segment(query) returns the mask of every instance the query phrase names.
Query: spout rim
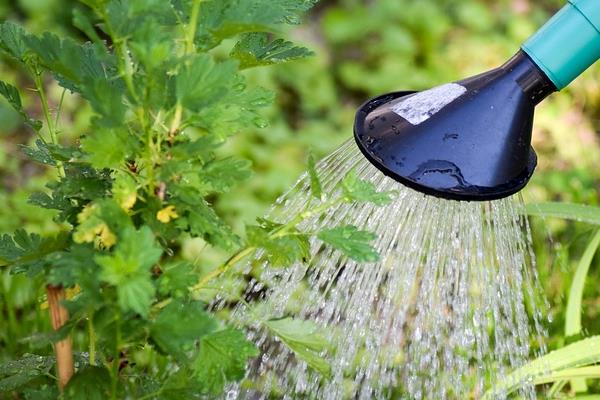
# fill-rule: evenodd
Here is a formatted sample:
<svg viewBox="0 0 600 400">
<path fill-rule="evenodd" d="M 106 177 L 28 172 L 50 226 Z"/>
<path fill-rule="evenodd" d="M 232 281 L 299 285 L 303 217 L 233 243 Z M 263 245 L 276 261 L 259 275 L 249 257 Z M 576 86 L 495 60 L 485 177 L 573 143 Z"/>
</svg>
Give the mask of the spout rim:
<svg viewBox="0 0 600 400">
<path fill-rule="evenodd" d="M 354 129 L 354 139 L 359 149 L 368 161 L 386 176 L 412 189 L 425 194 L 449 200 L 464 201 L 487 201 L 496 200 L 508 197 L 520 191 L 526 186 L 533 174 L 537 165 L 537 156 L 532 146 L 530 149 L 527 167 L 511 181 L 492 187 L 471 186 L 465 187 L 443 188 L 427 186 L 408 177 L 399 174 L 387 166 L 369 151 L 367 146 L 360 137 L 364 137 L 364 124 L 369 113 L 384 104 L 402 97 L 416 93 L 415 91 L 397 91 L 375 97 L 362 104 L 356 114 Z"/>
</svg>

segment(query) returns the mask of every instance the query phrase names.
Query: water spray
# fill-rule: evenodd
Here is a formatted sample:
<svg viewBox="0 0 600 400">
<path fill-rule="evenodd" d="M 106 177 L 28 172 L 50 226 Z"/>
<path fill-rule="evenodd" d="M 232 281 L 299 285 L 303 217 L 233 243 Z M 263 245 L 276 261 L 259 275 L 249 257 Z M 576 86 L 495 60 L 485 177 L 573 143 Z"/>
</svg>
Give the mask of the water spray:
<svg viewBox="0 0 600 400">
<path fill-rule="evenodd" d="M 536 155 L 531 146 L 534 109 L 544 98 L 565 87 L 600 57 L 600 0 L 569 0 L 568 4 L 522 46 L 519 52 L 501 67 L 479 75 L 421 92 L 397 92 L 377 97 L 364 104 L 357 112 L 354 129 L 355 143 L 350 141 L 319 163 L 317 170 L 323 181 L 323 190 L 335 191 L 349 170 L 380 189 L 397 191 L 394 202 L 378 209 L 368 205 L 343 204 L 304 222 L 302 228 L 311 231 L 343 221 L 378 234 L 379 262 L 358 264 L 314 239 L 311 243 L 311 259 L 282 270 L 265 263 L 246 291 L 247 298 L 263 298 L 260 310 L 267 318 L 291 317 L 314 322 L 332 345 L 319 354 L 331 365 L 331 375 L 326 379 L 305 361 L 295 355 L 257 323 L 251 335 L 263 352 L 248 371 L 248 378 L 256 383 L 252 388 L 231 387 L 232 397 L 259 399 L 277 395 L 287 399 L 373 399 L 377 398 L 444 399 L 480 398 L 498 377 L 525 362 L 532 352 L 531 337 L 538 338 L 537 350 L 543 352 L 543 318 L 538 306 L 541 293 L 530 243 L 530 234 L 520 198 L 514 195 L 526 185 L 536 168 Z M 310 179 L 305 175 L 276 205 L 269 216 L 281 222 L 301 210 L 320 205 L 310 194 Z M 524 379 L 520 397 L 535 399 L 535 391 Z M 243 303 L 233 313 L 241 319 L 248 309 Z M 491 396 L 502 399 L 507 395 L 498 391 Z"/>
</svg>

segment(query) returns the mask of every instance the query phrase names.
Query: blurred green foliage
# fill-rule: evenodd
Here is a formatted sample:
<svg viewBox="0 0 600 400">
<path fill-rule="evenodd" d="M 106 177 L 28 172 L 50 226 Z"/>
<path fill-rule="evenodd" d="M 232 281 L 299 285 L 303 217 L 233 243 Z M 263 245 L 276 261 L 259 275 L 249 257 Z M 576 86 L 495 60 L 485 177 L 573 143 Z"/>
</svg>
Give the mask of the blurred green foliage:
<svg viewBox="0 0 600 400">
<path fill-rule="evenodd" d="M 263 113 L 270 126 L 262 129 L 252 126 L 231 141 L 221 152 L 247 158 L 253 162 L 254 177 L 224 198 L 214 198 L 220 211 L 237 229 L 265 212 L 273 201 L 290 186 L 304 169 L 308 149 L 322 157 L 351 137 L 354 112 L 360 103 L 377 94 L 403 89 L 421 89 L 474 74 L 495 67 L 512 55 L 526 38 L 563 4 L 563 0 L 322 0 L 303 27 L 292 32 L 292 36 L 317 54 L 310 59 L 274 67 L 247 71 L 248 79 L 276 92 L 277 102 Z M 594 66 L 562 93 L 554 95 L 538 108 L 533 142 L 539 156 L 538 172 L 523 194 L 526 201 L 564 201 L 600 205 L 600 67 Z M 19 116 L 4 103 L 0 103 L 0 200 L 4 206 L 0 210 L 0 234 L 20 227 L 39 232 L 51 232 L 57 229 L 51 220 L 52 214 L 26 204 L 28 193 L 43 186 L 45 176 L 53 173 L 29 162 L 17 146 L 32 142 L 33 134 L 23 126 Z M 551 348 L 560 347 L 576 338 L 565 338 L 563 331 L 566 301 L 574 270 L 591 237 L 592 229 L 584 225 L 552 219 L 532 218 L 533 240 L 540 280 L 549 299 L 553 318 L 548 324 Z M 34 289 L 39 286 L 25 278 L 11 276 L 4 270 L 0 275 L 0 360 L 28 352 L 51 351 L 50 345 L 31 336 L 31 332 L 42 331 L 49 326 L 46 315 L 39 308 L 41 294 Z M 0 19 L 19 19 L 33 32 L 48 30 L 77 37 L 81 35 L 72 23 L 73 2 L 69 0 L 0 0 Z M 585 335 L 600 334 L 600 257 L 596 256 L 585 284 L 582 323 Z M 61 119 L 66 141 L 80 134 L 90 117 L 90 111 L 77 96 L 66 94 Z M 0 72 L 12 82 L 32 86 L 16 73 L 8 60 L 3 61 Z M 187 258 L 196 258 L 204 245 L 199 239 L 183 245 Z M 49 90 L 53 105 L 60 101 L 61 89 L 52 85 Z M 201 252 L 204 258 L 221 258 L 222 254 Z M 590 393 L 600 393 L 600 387 L 590 386 Z M 32 102 L 25 96 L 25 106 Z"/>
</svg>

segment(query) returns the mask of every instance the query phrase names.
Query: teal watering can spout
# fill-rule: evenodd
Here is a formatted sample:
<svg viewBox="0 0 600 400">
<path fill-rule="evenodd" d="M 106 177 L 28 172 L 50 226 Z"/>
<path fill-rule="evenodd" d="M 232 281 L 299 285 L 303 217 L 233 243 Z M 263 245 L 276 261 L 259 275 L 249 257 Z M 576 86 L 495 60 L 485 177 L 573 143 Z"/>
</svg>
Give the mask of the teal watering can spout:
<svg viewBox="0 0 600 400">
<path fill-rule="evenodd" d="M 600 58 L 600 0 L 569 0 L 568 4 L 521 47 L 517 54 L 501 66 L 478 75 L 419 92 L 399 92 L 380 96 L 364 104 L 357 112 L 354 129 L 356 142 L 366 159 L 386 175 L 404 185 L 426 194 L 446 199 L 466 201 L 487 201 L 509 196 L 519 191 L 529 182 L 537 163 L 537 157 L 531 143 L 535 107 L 549 95 L 565 87 Z"/>
<path fill-rule="evenodd" d="M 522 45 L 522 49 L 548 77 L 555 85 L 558 90 L 563 89 L 600 58 L 600 0 L 569 0 L 569 4 L 562 9 L 535 34 Z"/>
</svg>

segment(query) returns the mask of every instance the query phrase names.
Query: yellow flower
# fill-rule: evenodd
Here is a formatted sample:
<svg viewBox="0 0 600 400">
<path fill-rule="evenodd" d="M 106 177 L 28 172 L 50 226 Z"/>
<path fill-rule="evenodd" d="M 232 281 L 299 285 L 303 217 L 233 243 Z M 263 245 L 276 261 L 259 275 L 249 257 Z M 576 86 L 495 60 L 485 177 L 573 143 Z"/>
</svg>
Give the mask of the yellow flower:
<svg viewBox="0 0 600 400">
<path fill-rule="evenodd" d="M 137 200 L 137 192 L 133 192 L 128 194 L 128 195 L 121 199 L 119 203 L 123 210 L 127 211 L 127 212 L 131 210 L 135 204 Z"/>
<path fill-rule="evenodd" d="M 173 205 L 170 205 L 157 212 L 156 219 L 163 223 L 167 223 L 174 219 L 178 218 L 178 215 Z"/>
<path fill-rule="evenodd" d="M 104 223 L 97 227 L 97 233 L 101 244 L 106 248 L 110 248 L 114 245 L 116 244 L 117 239 L 116 237 L 108 227 L 105 223 Z"/>
<path fill-rule="evenodd" d="M 116 244 L 117 238 L 105 222 L 101 219 L 96 214 L 99 209 L 97 205 L 87 205 L 78 215 L 77 218 L 79 223 L 73 235 L 73 238 L 76 243 L 95 243 L 96 246 L 109 249 Z"/>
</svg>

